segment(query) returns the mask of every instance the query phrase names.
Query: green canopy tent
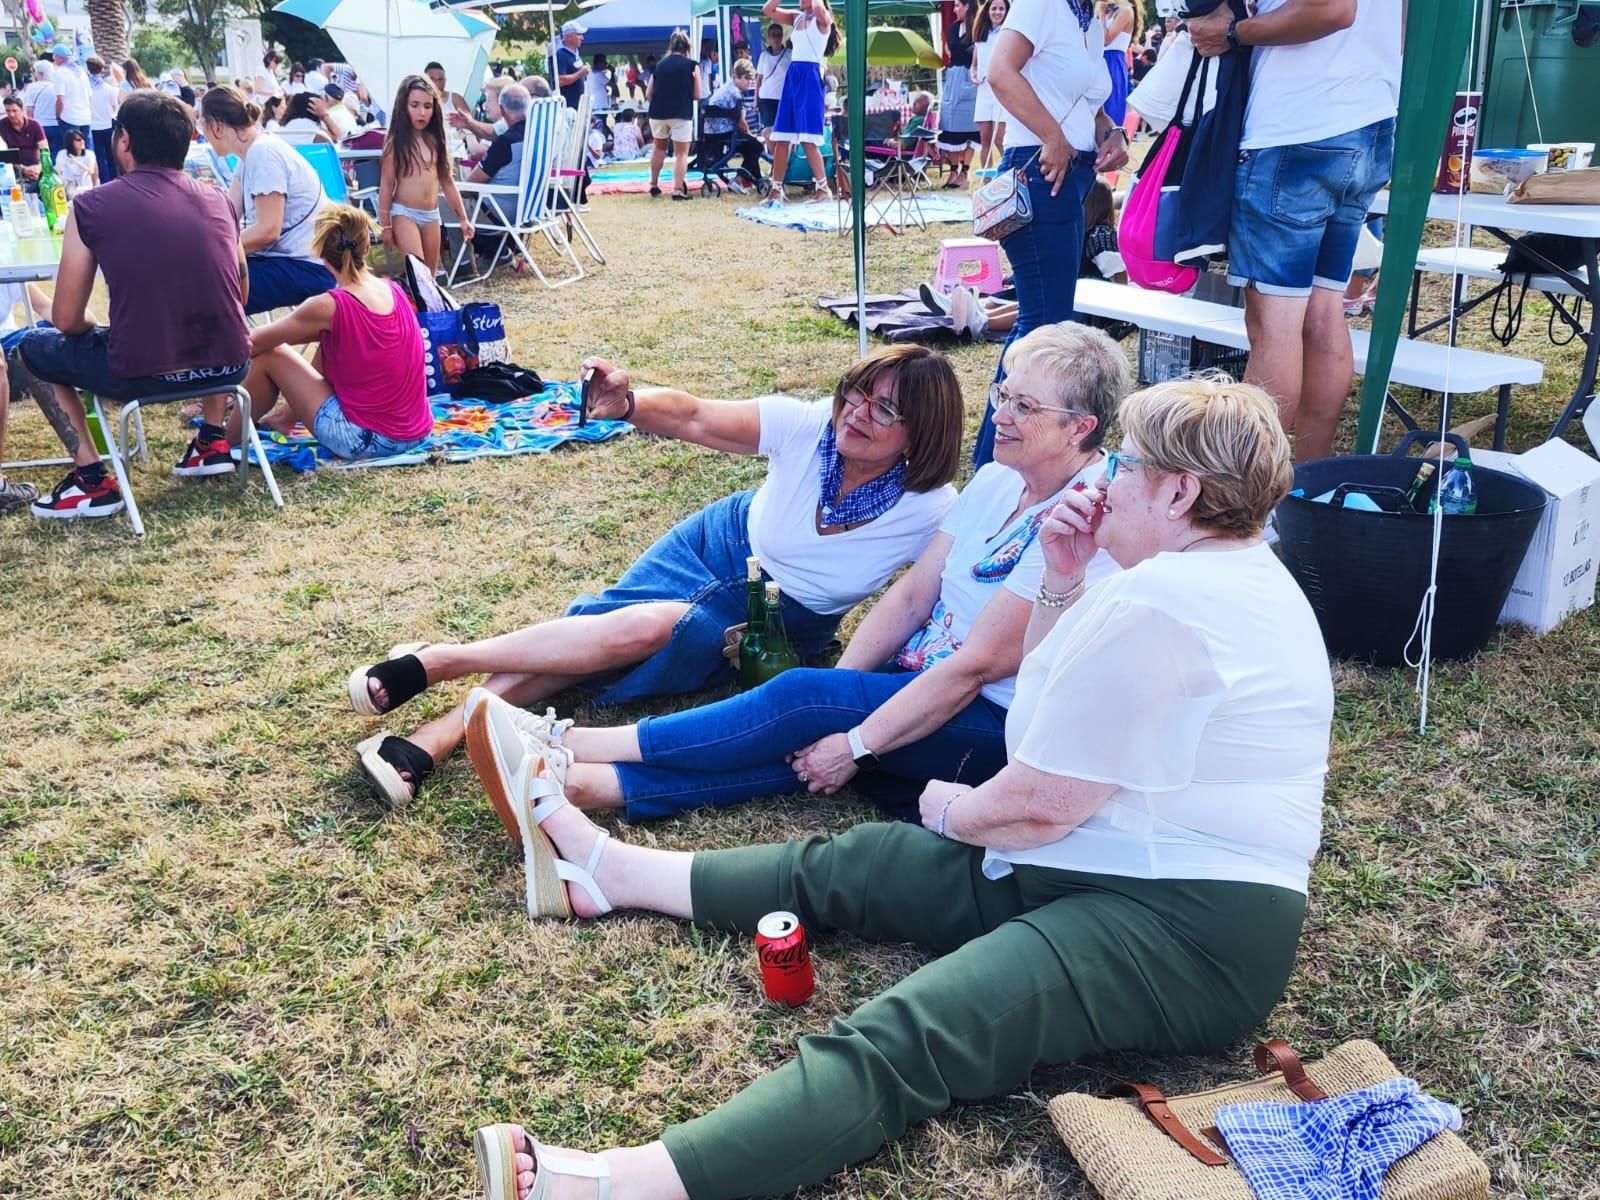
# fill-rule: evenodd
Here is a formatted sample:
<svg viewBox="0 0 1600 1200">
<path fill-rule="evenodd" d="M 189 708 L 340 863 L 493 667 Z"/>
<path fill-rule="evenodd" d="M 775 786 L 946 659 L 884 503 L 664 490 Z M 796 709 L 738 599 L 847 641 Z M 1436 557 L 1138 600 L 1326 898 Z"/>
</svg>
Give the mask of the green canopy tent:
<svg viewBox="0 0 1600 1200">
<path fill-rule="evenodd" d="M 838 0 L 832 6 L 845 43 L 847 128 L 850 144 L 860 146 L 865 140 L 865 100 L 867 84 L 868 13 L 874 16 L 927 14 L 938 8 L 934 0 Z M 865 315 L 866 277 L 865 163 L 862 155 L 852 155 L 850 160 L 852 237 L 857 308 L 859 353 L 863 356 L 867 353 L 867 332 Z M 757 6 L 732 0 L 693 0 L 693 15 L 719 12 L 719 25 L 725 25 L 727 11 L 753 9 Z"/>
</svg>

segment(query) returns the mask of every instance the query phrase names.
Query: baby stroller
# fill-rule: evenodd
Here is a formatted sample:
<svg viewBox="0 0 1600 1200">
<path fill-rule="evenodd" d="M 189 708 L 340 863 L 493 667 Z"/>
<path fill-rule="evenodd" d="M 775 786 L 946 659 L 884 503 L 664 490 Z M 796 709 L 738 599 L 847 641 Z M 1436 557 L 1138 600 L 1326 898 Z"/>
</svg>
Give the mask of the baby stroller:
<svg viewBox="0 0 1600 1200">
<path fill-rule="evenodd" d="M 764 197 L 771 191 L 771 181 L 761 172 L 760 165 L 767 157 L 759 140 L 741 130 L 741 109 L 701 105 L 699 109 L 697 135 L 692 169 L 700 171 L 702 195 L 719 196 L 725 186 L 738 194 L 752 190 Z M 730 131 L 722 133 L 706 133 L 705 128 L 708 121 L 725 121 L 731 124 Z M 740 166 L 732 167 L 732 160 L 740 158 Z"/>
</svg>

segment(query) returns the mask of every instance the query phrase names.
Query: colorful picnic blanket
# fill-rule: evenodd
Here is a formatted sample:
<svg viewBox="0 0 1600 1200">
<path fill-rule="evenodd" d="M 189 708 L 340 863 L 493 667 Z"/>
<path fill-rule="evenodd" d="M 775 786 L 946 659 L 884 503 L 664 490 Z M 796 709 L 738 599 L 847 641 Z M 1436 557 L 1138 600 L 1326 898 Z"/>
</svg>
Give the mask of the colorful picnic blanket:
<svg viewBox="0 0 1600 1200">
<path fill-rule="evenodd" d="M 798 201 L 782 205 L 763 205 L 738 209 L 738 217 L 766 225 L 809 232 L 839 233 L 849 220 L 850 207 L 831 201 L 817 203 Z M 966 196 L 950 196 L 933 193 L 920 193 L 914 203 L 927 223 L 970 223 L 973 215 L 971 199 Z M 909 215 L 895 199 L 878 199 L 868 205 L 867 216 L 869 227 L 885 220 L 897 227 L 908 221 Z M 913 202 L 906 201 L 906 209 Z"/>
<path fill-rule="evenodd" d="M 591 420 L 580 428 L 577 424 L 577 384 L 547 382 L 542 393 L 519 402 L 499 404 L 440 396 L 431 400 L 435 428 L 429 438 L 409 453 L 378 459 L 338 460 L 328 453 L 302 425 L 296 425 L 289 435 L 262 430 L 262 440 L 270 463 L 286 465 L 297 472 L 313 471 L 324 461 L 339 469 L 417 465 L 435 459 L 452 462 L 546 452 L 569 442 L 601 442 L 630 432 L 633 427 L 622 421 Z"/>
<path fill-rule="evenodd" d="M 613 194 L 646 193 L 649 186 L 649 160 L 633 160 L 605 164 L 593 171 L 588 189 L 589 193 L 594 195 Z M 671 191 L 671 165 L 669 161 L 661 174 L 663 191 Z M 700 172 L 691 169 L 686 175 L 686 183 L 697 189 L 702 179 Z"/>
</svg>

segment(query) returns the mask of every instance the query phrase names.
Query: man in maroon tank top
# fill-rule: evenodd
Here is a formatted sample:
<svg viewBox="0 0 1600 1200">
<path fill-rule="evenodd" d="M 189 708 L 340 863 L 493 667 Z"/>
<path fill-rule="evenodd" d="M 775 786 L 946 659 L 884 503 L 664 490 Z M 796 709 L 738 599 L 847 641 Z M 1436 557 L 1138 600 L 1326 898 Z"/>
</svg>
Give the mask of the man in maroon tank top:
<svg viewBox="0 0 1600 1200">
<path fill-rule="evenodd" d="M 194 128 L 187 111 L 173 96 L 142 89 L 124 98 L 112 130 L 112 149 L 121 172 L 116 180 L 78 195 L 66 226 L 52 309 L 53 328 L 32 330 L 18 347 L 23 362 L 35 377 L 54 385 L 52 403 L 40 405 L 74 461 L 74 469 L 49 497 L 34 502 L 32 512 L 39 518 L 104 517 L 122 511 L 123 501 L 90 436 L 78 388 L 117 401 L 175 391 L 212 380 L 228 388 L 248 375 L 250 348 L 243 306 L 248 280 L 236 216 L 223 192 L 190 178 L 182 169 Z M 181 475 L 223 474 L 234 470 L 221 425 L 226 395 L 206 397 L 204 423 L 174 472 Z M 110 327 L 93 324 L 86 307 L 98 268 L 109 292 Z"/>
</svg>

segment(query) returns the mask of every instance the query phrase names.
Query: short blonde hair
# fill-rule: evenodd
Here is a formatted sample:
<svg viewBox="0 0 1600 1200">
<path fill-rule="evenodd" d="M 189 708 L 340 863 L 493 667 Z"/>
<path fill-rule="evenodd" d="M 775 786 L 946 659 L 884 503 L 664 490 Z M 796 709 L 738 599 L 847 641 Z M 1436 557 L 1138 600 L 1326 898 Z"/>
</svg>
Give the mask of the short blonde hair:
<svg viewBox="0 0 1600 1200">
<path fill-rule="evenodd" d="M 1257 537 L 1274 507 L 1289 492 L 1293 478 L 1290 446 L 1273 399 L 1260 388 L 1219 374 L 1174 380 L 1136 392 L 1125 400 L 1118 414 L 1123 434 L 1133 441 L 1147 468 L 1169 473 L 1187 473 L 1199 479 L 1200 490 L 1190 514 L 1194 526 L 1225 536 Z"/>
<path fill-rule="evenodd" d="M 1104 331 L 1074 322 L 1061 322 L 1037 328 L 1011 344 L 1004 354 L 1004 366 L 1009 375 L 1036 361 L 1050 381 L 1053 397 L 1039 397 L 1096 418 L 1096 428 L 1080 443 L 1083 450 L 1099 448 L 1114 416 L 1133 383 L 1126 353 Z M 1057 414 L 1064 425 L 1069 418 L 1064 414 Z"/>
</svg>

